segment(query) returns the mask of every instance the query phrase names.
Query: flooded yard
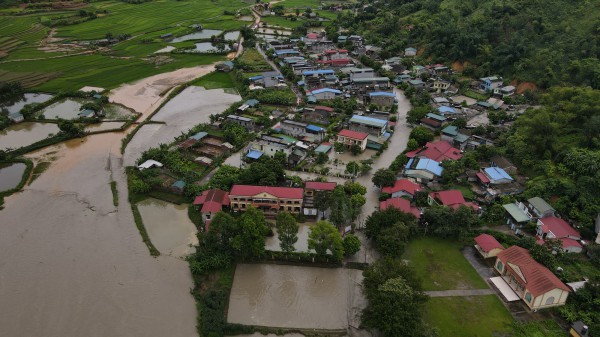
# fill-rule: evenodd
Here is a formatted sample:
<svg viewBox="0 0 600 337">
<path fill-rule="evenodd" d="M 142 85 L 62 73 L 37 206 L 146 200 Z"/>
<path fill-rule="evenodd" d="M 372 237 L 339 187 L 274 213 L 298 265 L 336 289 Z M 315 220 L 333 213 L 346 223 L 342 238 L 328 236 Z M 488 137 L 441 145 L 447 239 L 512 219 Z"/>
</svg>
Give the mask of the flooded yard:
<svg viewBox="0 0 600 337">
<path fill-rule="evenodd" d="M 21 181 L 23 177 L 23 173 L 25 172 L 26 166 L 24 163 L 14 163 L 10 164 L 0 164 L 0 193 L 17 187 Z"/>
<path fill-rule="evenodd" d="M 15 124 L 3 130 L 0 130 L 0 150 L 4 150 L 8 148 L 16 149 L 21 147 L 30 145 L 46 138 L 50 135 L 58 133 L 59 129 L 57 125 L 53 123 L 45 123 L 25 122 L 23 123 Z"/>
<path fill-rule="evenodd" d="M 228 322 L 252 325 L 292 328 L 337 329 L 346 329 L 350 324 L 358 326 L 358 318 L 360 311 L 365 306 L 365 301 L 360 289 L 362 275 L 361 271 L 341 268 L 320 268 L 293 266 L 251 264 L 238 264 L 229 301 Z"/>
<path fill-rule="evenodd" d="M 294 245 L 296 251 L 301 252 L 308 252 L 308 236 L 311 226 L 315 224 L 311 222 L 304 223 L 298 223 L 299 228 L 297 236 L 298 236 L 298 241 Z M 273 228 L 275 235 L 271 237 L 268 237 L 265 241 L 265 249 L 273 251 L 281 251 L 277 230 Z"/>
<path fill-rule="evenodd" d="M 177 257 L 182 257 L 194 253 L 196 249 L 192 246 L 199 244 L 196 236 L 197 230 L 195 226 L 190 220 L 187 214 L 187 205 L 177 205 L 151 198 L 143 201 L 137 204 L 139 210 L 141 214 L 144 225 L 153 244 L 164 255 L 169 255 Z"/>
<path fill-rule="evenodd" d="M 136 134 L 127 147 L 125 153 L 125 165 L 130 166 L 134 165 L 136 160 L 140 157 L 141 153 L 162 143 L 166 144 L 171 142 L 175 137 L 188 130 L 199 123 L 205 123 L 210 121 L 209 116 L 212 114 L 217 114 L 222 112 L 235 102 L 239 101 L 242 98 L 237 94 L 228 93 L 221 89 L 206 90 L 201 87 L 190 86 L 166 104 L 152 119 L 154 121 L 163 122 L 166 124 L 148 124 L 143 126 Z"/>
<path fill-rule="evenodd" d="M 0 105 L 0 110 L 6 109 L 9 114 L 20 112 L 23 107 L 28 104 L 37 103 L 42 103 L 50 100 L 53 96 L 48 94 L 32 93 L 25 93 L 21 99 L 17 101 L 11 102 L 11 104 L 5 105 Z"/>
</svg>

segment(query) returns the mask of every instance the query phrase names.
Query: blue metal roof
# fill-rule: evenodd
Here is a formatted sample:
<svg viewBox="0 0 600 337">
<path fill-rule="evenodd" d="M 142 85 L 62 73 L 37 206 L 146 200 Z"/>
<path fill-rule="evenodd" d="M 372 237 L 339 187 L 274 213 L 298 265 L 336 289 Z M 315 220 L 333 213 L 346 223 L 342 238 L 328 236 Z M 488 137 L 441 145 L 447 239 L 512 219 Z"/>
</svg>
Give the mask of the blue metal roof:
<svg viewBox="0 0 600 337">
<path fill-rule="evenodd" d="M 454 108 L 446 106 L 440 106 L 439 108 L 438 106 L 438 111 L 443 114 L 452 114 L 456 113 L 456 110 Z"/>
<path fill-rule="evenodd" d="M 306 76 L 315 75 L 319 75 L 332 74 L 336 73 L 333 70 L 329 69 L 321 69 L 319 70 L 312 70 L 304 71 L 302 74 Z"/>
<path fill-rule="evenodd" d="M 305 82 L 303 81 L 299 81 L 298 80 L 297 85 L 302 86 L 306 85 L 305 84 Z"/>
<path fill-rule="evenodd" d="M 259 75 L 251 77 L 248 79 L 251 81 L 255 81 L 261 79 L 265 78 L 263 77 L 265 76 Z"/>
<path fill-rule="evenodd" d="M 248 106 L 252 107 L 260 103 L 258 100 L 254 99 L 250 99 L 248 100 L 243 104 L 250 105 Z"/>
<path fill-rule="evenodd" d="M 199 132 L 195 134 L 190 137 L 191 138 L 196 140 L 200 140 L 207 136 L 208 134 L 205 132 Z"/>
<path fill-rule="evenodd" d="M 320 127 L 315 125 L 309 124 L 306 128 L 307 131 L 320 132 L 324 131 L 324 129 Z"/>
<path fill-rule="evenodd" d="M 378 96 L 395 97 L 395 94 L 390 92 L 373 92 L 369 93 L 370 98 L 371 97 Z"/>
<path fill-rule="evenodd" d="M 259 159 L 263 154 L 262 152 L 254 150 L 250 150 L 245 156 L 251 159 Z"/>
<path fill-rule="evenodd" d="M 355 122 L 367 124 L 376 126 L 380 127 L 384 127 L 387 123 L 387 121 L 380 119 L 364 116 L 357 115 L 353 115 L 351 119 L 350 118 L 350 122 Z"/>
<path fill-rule="evenodd" d="M 315 150 L 315 152 L 320 153 L 318 152 L 328 153 L 332 148 L 332 146 L 331 145 L 327 145 L 321 144 Z"/>
<path fill-rule="evenodd" d="M 312 95 L 322 93 L 329 92 L 337 94 L 341 94 L 342 93 L 340 90 L 329 88 L 323 88 L 321 89 L 313 90 L 311 93 Z"/>
<path fill-rule="evenodd" d="M 176 188 L 181 189 L 185 188 L 186 184 L 184 181 L 180 180 L 176 181 L 170 186 Z"/>
<path fill-rule="evenodd" d="M 410 169 L 411 166 L 414 161 L 414 158 L 410 158 L 412 159 L 409 159 L 408 163 L 406 164 L 405 169 Z"/>
<path fill-rule="evenodd" d="M 512 181 L 514 179 L 511 177 L 502 168 L 496 167 L 489 167 L 484 169 L 485 174 L 492 180 L 494 181 L 496 180 L 507 179 Z"/>
<path fill-rule="evenodd" d="M 290 49 L 285 49 L 287 50 L 283 50 L 275 51 L 276 56 L 277 55 L 290 54 L 300 54 L 300 52 L 296 50 Z"/>
<path fill-rule="evenodd" d="M 419 169 L 428 171 L 436 175 L 441 176 L 443 169 L 438 162 L 431 159 L 424 158 L 420 158 L 416 166 L 416 169 Z"/>
</svg>

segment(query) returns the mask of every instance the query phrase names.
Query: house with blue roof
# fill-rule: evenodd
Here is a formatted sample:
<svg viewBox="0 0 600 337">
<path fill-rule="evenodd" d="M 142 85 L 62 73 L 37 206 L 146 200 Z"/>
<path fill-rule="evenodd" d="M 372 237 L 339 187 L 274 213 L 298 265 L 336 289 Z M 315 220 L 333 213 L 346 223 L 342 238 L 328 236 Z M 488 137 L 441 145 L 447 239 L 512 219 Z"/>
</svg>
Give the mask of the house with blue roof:
<svg viewBox="0 0 600 337">
<path fill-rule="evenodd" d="M 343 93 L 339 90 L 331 88 L 322 88 L 320 89 L 316 89 L 311 91 L 307 93 L 309 95 L 307 96 L 312 96 L 317 100 L 332 100 L 336 98 L 338 96 L 342 94 Z"/>
<path fill-rule="evenodd" d="M 452 108 L 454 107 L 445 106 L 441 106 L 437 108 L 438 112 L 443 115 L 449 114 L 453 114 L 457 113 L 456 109 Z"/>
<path fill-rule="evenodd" d="M 404 56 L 407 57 L 409 57 L 416 56 L 417 52 L 417 49 L 412 47 L 407 47 L 409 48 L 405 48 Z"/>
<path fill-rule="evenodd" d="M 335 71 L 330 69 L 320 69 L 316 70 L 311 70 L 303 71 L 302 75 L 305 76 L 318 76 L 331 75 L 335 74 Z"/>
<path fill-rule="evenodd" d="M 383 136 L 387 129 L 388 124 L 387 120 L 370 117 L 357 115 L 353 115 L 349 122 L 348 130 L 349 129 L 353 131 L 363 132 L 373 136 L 378 137 Z"/>
<path fill-rule="evenodd" d="M 374 105 L 386 107 L 391 106 L 395 103 L 396 96 L 393 92 L 389 92 L 375 91 L 377 92 L 373 92 L 369 93 L 370 104 L 376 104 Z"/>
<path fill-rule="evenodd" d="M 484 77 L 479 79 L 479 89 L 484 92 L 492 92 L 503 84 L 503 80 L 501 77 L 497 76 L 492 76 L 488 77 Z"/>
<path fill-rule="evenodd" d="M 284 57 L 301 55 L 301 54 L 298 50 L 290 49 L 285 49 L 283 50 L 279 50 L 275 51 L 275 55 L 278 57 Z"/>
<path fill-rule="evenodd" d="M 415 178 L 419 182 L 426 182 L 434 180 L 442 176 L 443 169 L 440 163 L 434 160 L 427 158 L 411 158 L 405 167 L 404 174 L 409 177 Z"/>
<path fill-rule="evenodd" d="M 185 182 L 181 180 L 177 180 L 170 186 L 170 190 L 175 193 L 178 194 L 183 194 L 184 190 L 185 190 L 186 184 Z"/>
<path fill-rule="evenodd" d="M 505 184 L 513 182 L 515 180 L 505 171 L 499 167 L 490 167 L 482 169 L 483 177 L 479 174 L 478 177 L 482 183 L 496 185 L 501 184 Z"/>
</svg>

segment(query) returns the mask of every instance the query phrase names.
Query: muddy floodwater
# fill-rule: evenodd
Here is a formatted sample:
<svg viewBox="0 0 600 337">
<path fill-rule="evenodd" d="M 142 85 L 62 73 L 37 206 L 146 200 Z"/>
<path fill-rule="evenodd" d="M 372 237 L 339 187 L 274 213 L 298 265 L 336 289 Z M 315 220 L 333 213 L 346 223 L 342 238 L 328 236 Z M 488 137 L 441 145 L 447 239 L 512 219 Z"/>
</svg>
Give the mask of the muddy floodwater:
<svg viewBox="0 0 600 337">
<path fill-rule="evenodd" d="M 6 191 L 14 188 L 18 186 L 21 181 L 26 168 L 26 165 L 22 163 L 15 163 L 11 164 L 0 164 L 0 192 Z"/>
<path fill-rule="evenodd" d="M 314 223 L 298 223 L 299 228 L 297 236 L 298 236 L 298 241 L 294 245 L 296 251 L 303 252 L 308 252 L 308 236 L 310 228 Z M 281 251 L 277 230 L 274 227 L 273 230 L 275 235 L 266 239 L 265 244 L 265 248 L 268 250 L 277 251 Z"/>
<path fill-rule="evenodd" d="M 136 160 L 140 157 L 141 153 L 162 143 L 167 144 L 173 141 L 174 138 L 187 131 L 197 124 L 210 122 L 210 114 L 217 114 L 222 112 L 235 102 L 241 100 L 241 96 L 220 89 L 206 90 L 202 87 L 190 86 L 166 104 L 151 120 L 166 123 L 164 124 L 148 124 L 143 126 L 135 135 L 132 140 L 128 145 L 125 152 L 125 165 L 130 166 L 134 165 Z"/>
<path fill-rule="evenodd" d="M 228 315 L 228 322 L 252 325 L 292 328 L 343 329 L 358 323 L 358 317 L 365 304 L 365 299 L 361 292 L 362 271 L 338 268 L 322 268 L 276 265 L 250 264 L 239 264 L 236 269 L 234 281 L 230 297 Z"/>
<path fill-rule="evenodd" d="M 3 130 L 0 130 L 0 150 L 4 150 L 8 148 L 16 149 L 21 147 L 30 145 L 46 138 L 51 135 L 57 134 L 60 130 L 56 124 L 48 123 L 22 122 L 24 123 L 15 124 Z"/>
<path fill-rule="evenodd" d="M 48 94 L 30 93 L 25 93 L 21 99 L 13 102 L 9 105 L 0 105 L 0 110 L 6 109 L 9 114 L 20 112 L 23 107 L 28 104 L 37 103 L 42 103 L 50 100 L 53 96 Z"/>
<path fill-rule="evenodd" d="M 238 40 L 240 35 L 240 31 L 232 31 L 224 34 L 224 39 L 227 40 L 236 41 Z"/>
<path fill-rule="evenodd" d="M 78 118 L 78 114 L 83 104 L 93 102 L 92 100 L 78 99 L 73 99 L 69 98 L 55 103 L 43 109 L 41 114 L 47 119 L 56 119 L 60 118 L 65 119 L 74 119 Z"/>
<path fill-rule="evenodd" d="M 141 214 L 144 225 L 153 244 L 163 254 L 178 257 L 186 256 L 195 252 L 195 248 L 193 246 L 199 244 L 196 235 L 197 231 L 195 226 L 190 220 L 187 214 L 187 205 L 177 205 L 151 198 L 143 201 L 137 204 L 139 210 Z"/>
<path fill-rule="evenodd" d="M 216 45 L 214 45 L 210 42 L 198 42 L 200 43 L 195 43 L 195 47 L 194 51 L 197 52 L 218 52 L 218 49 Z M 223 45 L 223 51 L 229 51 L 232 49 L 227 45 Z"/>
<path fill-rule="evenodd" d="M 103 123 L 91 124 L 86 126 L 85 129 L 88 132 L 95 132 L 111 130 L 116 130 L 123 126 L 126 123 L 122 122 L 101 122 Z"/>
</svg>

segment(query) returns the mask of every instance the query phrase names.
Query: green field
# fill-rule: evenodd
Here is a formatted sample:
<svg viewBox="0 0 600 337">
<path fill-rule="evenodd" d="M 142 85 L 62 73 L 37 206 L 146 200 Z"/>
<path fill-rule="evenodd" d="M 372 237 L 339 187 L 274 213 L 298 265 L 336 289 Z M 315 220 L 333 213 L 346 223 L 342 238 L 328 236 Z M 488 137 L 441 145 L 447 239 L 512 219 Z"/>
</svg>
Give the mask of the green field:
<svg viewBox="0 0 600 337">
<path fill-rule="evenodd" d="M 428 237 L 410 241 L 403 258 L 409 260 L 411 265 L 417 274 L 423 281 L 423 289 L 429 291 L 462 289 L 487 289 L 488 287 L 486 283 L 460 252 L 461 244 L 457 242 Z"/>
<path fill-rule="evenodd" d="M 425 321 L 431 325 L 437 328 L 439 337 L 453 337 L 457 336 L 466 337 L 481 337 L 504 336 L 512 330 L 511 326 L 513 319 L 508 311 L 502 304 L 496 295 L 487 295 L 485 296 L 457 297 L 443 297 L 431 298 L 427 301 L 424 317 Z"/>
<path fill-rule="evenodd" d="M 270 25 L 283 27 L 290 28 L 295 28 L 304 24 L 304 20 L 301 18 L 299 18 L 295 21 L 293 21 L 284 17 L 278 16 L 268 16 L 261 18 L 261 21 L 268 23 Z"/>
<path fill-rule="evenodd" d="M 170 33 L 177 36 L 191 32 L 190 24 L 200 24 L 205 28 L 227 31 L 236 30 L 249 23 L 236 20 L 234 16 L 222 14 L 225 10 L 233 11 L 250 6 L 242 1 L 212 0 L 192 0 L 182 1 L 160 0 L 136 4 L 110 0 L 89 3 L 84 9 L 89 12 L 96 12 L 100 15 L 95 19 L 72 25 L 55 27 L 53 37 L 62 39 L 62 43 L 103 39 L 108 32 L 114 35 L 129 34 L 132 38 L 106 48 L 91 50 L 85 47 L 65 47 L 40 50 L 41 42 L 52 30 L 39 22 L 48 22 L 57 17 L 72 17 L 78 15 L 78 10 L 17 15 L 10 14 L 19 10 L 4 11 L 0 19 L 0 81 L 21 81 L 25 87 L 52 92 L 79 89 L 84 86 L 98 86 L 110 89 L 122 84 L 160 73 L 182 68 L 213 63 L 225 59 L 220 55 L 165 54 L 160 62 L 155 62 L 153 53 L 169 45 L 180 47 L 193 45 L 193 41 L 178 43 L 169 43 L 160 39 L 160 35 Z"/>
<path fill-rule="evenodd" d="M 215 71 L 204 76 L 191 83 L 190 85 L 201 86 L 208 90 L 212 89 L 227 88 L 234 88 L 235 86 L 233 82 L 231 73 L 227 73 Z"/>
</svg>

